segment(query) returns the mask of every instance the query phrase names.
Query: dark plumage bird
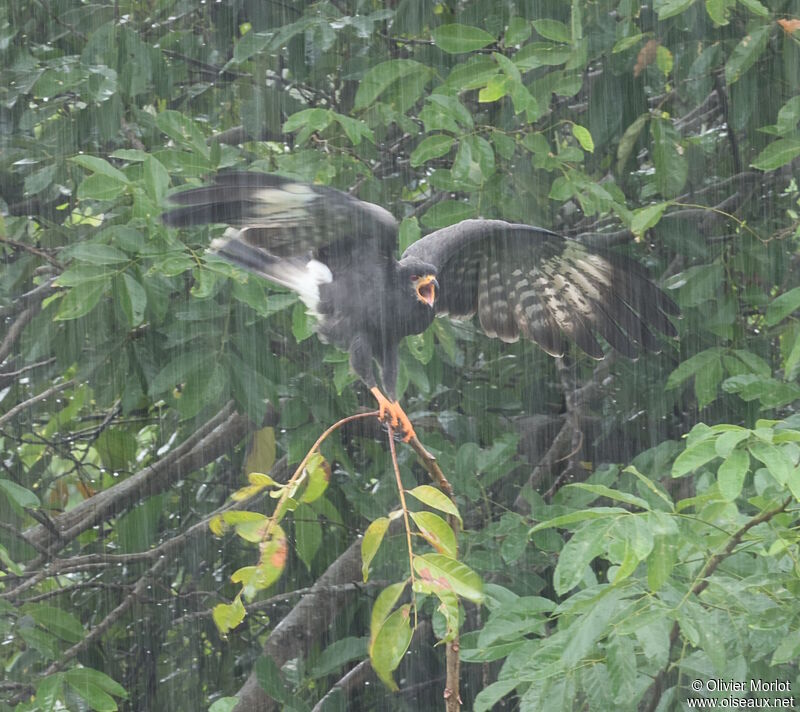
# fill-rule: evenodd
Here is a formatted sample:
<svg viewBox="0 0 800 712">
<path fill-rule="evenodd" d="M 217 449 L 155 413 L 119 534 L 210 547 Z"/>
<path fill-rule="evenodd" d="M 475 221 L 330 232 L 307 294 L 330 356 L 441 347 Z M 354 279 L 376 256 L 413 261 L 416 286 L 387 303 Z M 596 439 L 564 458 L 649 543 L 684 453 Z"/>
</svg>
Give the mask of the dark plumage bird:
<svg viewBox="0 0 800 712">
<path fill-rule="evenodd" d="M 319 338 L 349 351 L 351 366 L 377 399 L 380 416 L 402 431 L 407 441 L 415 432 L 395 397 L 398 343 L 406 336 L 423 332 L 438 314 L 462 319 L 476 314 L 485 334 L 511 343 L 523 335 L 553 355 L 563 355 L 565 335 L 594 359 L 604 357 L 595 331 L 624 356 L 635 358 L 642 350 L 657 351 L 660 343 L 655 334 L 677 335 L 669 317 L 680 312 L 674 302 L 649 280 L 643 269 L 630 259 L 611 251 L 595 250 L 541 228 L 495 220 L 468 220 L 432 233 L 414 243 L 396 260 L 398 225 L 387 210 L 333 189 L 257 172 L 231 172 L 217 175 L 212 184 L 173 194 L 169 200 L 179 206 L 163 213 L 165 224 L 180 227 L 218 222 L 230 226 L 224 237 L 212 242 L 212 250 L 232 263 L 296 291 L 316 319 Z M 383 392 L 379 387 L 374 362 L 379 365 Z"/>
</svg>

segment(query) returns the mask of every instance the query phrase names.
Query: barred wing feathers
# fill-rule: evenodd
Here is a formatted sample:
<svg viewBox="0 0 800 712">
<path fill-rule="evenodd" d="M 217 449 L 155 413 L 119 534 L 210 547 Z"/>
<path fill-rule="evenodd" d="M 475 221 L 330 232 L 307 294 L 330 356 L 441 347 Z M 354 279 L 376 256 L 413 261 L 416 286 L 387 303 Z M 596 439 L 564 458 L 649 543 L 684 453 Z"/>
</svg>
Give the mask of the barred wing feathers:
<svg viewBox="0 0 800 712">
<path fill-rule="evenodd" d="M 335 189 L 303 183 L 284 177 L 256 172 L 232 171 L 216 175 L 212 184 L 179 192 L 170 196 L 169 201 L 180 206 L 164 213 L 163 220 L 167 225 L 182 227 L 212 223 L 221 223 L 247 231 L 247 243 L 261 247 L 274 257 L 292 257 L 323 249 L 332 250 L 341 253 L 364 248 L 363 241 L 378 242 L 377 248 L 388 260 L 396 250 L 397 224 L 392 214 L 379 206 L 362 201 Z"/>
<path fill-rule="evenodd" d="M 404 254 L 430 262 L 438 268 L 440 289 L 436 305 L 437 313 L 463 318 L 477 314 L 480 326 L 487 335 L 512 343 L 522 336 L 534 341 L 551 355 L 563 355 L 565 335 L 593 358 L 603 358 L 603 351 L 594 334 L 598 333 L 614 348 L 627 357 L 634 358 L 643 350 L 658 351 L 660 344 L 654 332 L 675 337 L 676 331 L 668 317 L 680 313 L 675 303 L 649 279 L 641 266 L 622 255 L 609 251 L 594 251 L 577 242 L 540 228 L 494 220 L 468 220 L 425 236 L 409 247 Z"/>
</svg>

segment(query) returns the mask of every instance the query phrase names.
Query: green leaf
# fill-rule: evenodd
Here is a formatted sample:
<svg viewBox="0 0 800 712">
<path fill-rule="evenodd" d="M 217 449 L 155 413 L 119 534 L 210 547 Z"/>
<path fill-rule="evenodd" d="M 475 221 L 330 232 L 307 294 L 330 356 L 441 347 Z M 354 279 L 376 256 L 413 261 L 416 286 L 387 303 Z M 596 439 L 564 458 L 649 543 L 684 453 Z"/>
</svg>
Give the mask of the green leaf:
<svg viewBox="0 0 800 712">
<path fill-rule="evenodd" d="M 320 108 L 312 108 L 299 111 L 288 118 L 283 125 L 282 129 L 284 133 L 291 133 L 302 129 L 306 129 L 310 132 L 314 132 L 321 131 L 328 127 L 334 120 L 334 115 L 332 111 Z"/>
<path fill-rule="evenodd" d="M 775 298 L 768 306 L 766 310 L 765 317 L 766 323 L 770 326 L 774 326 L 798 309 L 800 309 L 800 287 L 796 287 Z"/>
<path fill-rule="evenodd" d="M 658 19 L 662 21 L 678 15 L 684 12 L 693 5 L 694 0 L 655 0 L 654 4 L 654 8 L 658 15 Z"/>
<path fill-rule="evenodd" d="M 254 669 L 259 686 L 267 693 L 271 700 L 283 703 L 285 706 L 290 700 L 290 693 L 278 667 L 273 658 L 268 655 L 262 655 L 256 661 Z"/>
<path fill-rule="evenodd" d="M 397 686 L 392 677 L 392 673 L 398 666 L 409 647 L 413 633 L 410 624 L 410 604 L 405 604 L 388 616 L 379 629 L 372 637 L 372 642 L 370 646 L 370 657 L 373 668 L 380 679 L 392 690 L 398 690 Z"/>
<path fill-rule="evenodd" d="M 460 24 L 446 24 L 433 29 L 432 36 L 435 44 L 444 51 L 451 54 L 465 53 L 481 49 L 497 41 L 494 36 L 482 29 Z"/>
<path fill-rule="evenodd" d="M 309 570 L 322 542 L 322 528 L 313 509 L 308 504 L 300 504 L 295 511 L 294 518 L 296 540 L 295 547 L 299 557 Z"/>
<path fill-rule="evenodd" d="M 641 498 L 631 494 L 612 489 L 603 485 L 584 483 L 573 483 L 566 486 L 590 492 L 599 497 L 603 497 L 627 503 L 645 510 L 650 510 L 651 508 L 648 502 Z"/>
<path fill-rule="evenodd" d="M 589 520 L 606 519 L 610 517 L 615 517 L 620 514 L 625 515 L 629 514 L 628 510 L 618 507 L 594 507 L 590 509 L 586 509 L 558 516 L 552 519 L 541 522 L 536 525 L 529 530 L 529 535 L 544 529 L 559 527 L 559 528 Z"/>
<path fill-rule="evenodd" d="M 645 36 L 643 33 L 636 33 L 620 39 L 616 42 L 612 50 L 612 54 L 615 54 L 623 52 L 641 43 Z"/>
<path fill-rule="evenodd" d="M 657 49 L 656 58 L 656 64 L 664 76 L 668 77 L 672 71 L 674 63 L 674 58 L 672 53 L 663 45 L 659 45 Z"/>
<path fill-rule="evenodd" d="M 512 17 L 509 21 L 503 40 L 506 47 L 519 45 L 526 41 L 531 36 L 531 23 L 527 19 L 520 17 Z"/>
<path fill-rule="evenodd" d="M 611 689 L 616 704 L 623 705 L 635 698 L 637 671 L 636 656 L 632 640 L 628 636 L 618 635 L 612 635 L 606 649 L 609 678 L 611 682 Z"/>
<path fill-rule="evenodd" d="M 749 439 L 751 432 L 747 429 L 741 428 L 722 433 L 716 440 L 715 445 L 715 449 L 718 455 L 723 458 L 728 458 L 738 444 L 744 440 Z"/>
<path fill-rule="evenodd" d="M 695 445 L 689 447 L 677 457 L 673 464 L 671 473 L 672 477 L 680 477 L 690 473 L 714 459 L 718 456 L 715 447 L 714 438 L 703 440 Z"/>
<path fill-rule="evenodd" d="M 431 70 L 426 66 L 411 59 L 395 59 L 381 63 L 369 70 L 360 83 L 355 98 L 354 109 L 358 111 L 371 105 L 385 92 L 393 85 L 402 79 L 411 75 L 417 75 L 423 77 L 426 81 L 430 76 Z"/>
<path fill-rule="evenodd" d="M 112 180 L 106 176 L 98 174 L 94 174 L 85 178 L 78 187 L 77 196 L 78 200 L 113 200 L 125 192 L 127 184 Z"/>
<path fill-rule="evenodd" d="M 327 489 L 329 482 L 329 467 L 323 458 L 318 454 L 310 460 L 306 467 L 306 471 L 308 475 L 308 482 L 299 502 L 309 504 L 315 501 L 324 494 Z"/>
<path fill-rule="evenodd" d="M 448 226 L 472 217 L 476 217 L 477 213 L 475 206 L 465 202 L 448 199 L 440 202 L 434 205 L 422 216 L 421 221 L 424 225 L 430 228 L 435 229 Z"/>
<path fill-rule="evenodd" d="M 237 596 L 231 604 L 218 604 L 213 608 L 212 617 L 218 629 L 223 636 L 238 626 L 244 620 L 246 613 L 244 606 L 241 600 L 241 596 Z"/>
<path fill-rule="evenodd" d="M 497 74 L 489 79 L 484 87 L 479 91 L 478 100 L 481 103 L 491 103 L 497 101 L 505 96 L 508 92 L 511 81 L 507 76 Z"/>
<path fill-rule="evenodd" d="M 440 553 L 452 558 L 457 558 L 457 543 L 455 534 L 449 524 L 435 513 L 424 511 L 410 513 L 411 517 L 419 529 L 424 539 Z"/>
<path fill-rule="evenodd" d="M 778 113 L 777 120 L 775 127 L 776 131 L 780 134 L 785 134 L 793 132 L 800 121 L 800 95 L 791 98 L 782 106 Z"/>
<path fill-rule="evenodd" d="M 794 660 L 800 655 L 800 630 L 794 630 L 780 639 L 771 660 L 770 665 L 774 666 L 784 664 Z"/>
<path fill-rule="evenodd" d="M 317 660 L 310 673 L 312 678 L 317 679 L 337 671 L 346 664 L 354 660 L 362 660 L 368 652 L 368 638 L 345 637 L 327 646 Z"/>
<path fill-rule="evenodd" d="M 160 130 L 179 144 L 185 146 L 207 160 L 210 155 L 210 150 L 206 142 L 205 137 L 199 127 L 198 123 L 188 116 L 174 110 L 164 110 L 156 116 L 156 125 Z"/>
<path fill-rule="evenodd" d="M 126 253 L 113 246 L 91 242 L 83 242 L 71 248 L 67 253 L 70 258 L 94 265 L 109 265 L 129 262 L 130 258 Z"/>
<path fill-rule="evenodd" d="M 124 173 L 113 166 L 109 162 L 102 158 L 94 156 L 84 155 L 79 155 L 71 158 L 71 161 L 91 171 L 95 174 L 117 183 L 128 184 L 130 181 Z"/>
<path fill-rule="evenodd" d="M 61 287 L 72 287 L 85 282 L 102 280 L 106 281 L 109 280 L 109 270 L 101 265 L 73 264 L 58 276 L 54 282 L 54 286 Z"/>
<path fill-rule="evenodd" d="M 83 316 L 91 311 L 96 306 L 108 287 L 108 282 L 91 281 L 83 283 L 71 288 L 61 302 L 58 313 L 54 319 L 58 320 L 70 320 Z"/>
<path fill-rule="evenodd" d="M 432 159 L 440 157 L 448 153 L 455 141 L 453 137 L 442 134 L 436 134 L 425 138 L 414 150 L 411 154 L 410 161 L 412 167 L 417 167 Z"/>
<path fill-rule="evenodd" d="M 792 474 L 794 469 L 792 461 L 783 448 L 761 441 L 756 441 L 749 444 L 748 449 L 751 455 L 764 464 L 770 473 L 781 485 L 785 485 Z"/>
<path fill-rule="evenodd" d="M 366 138 L 371 143 L 375 144 L 375 138 L 373 130 L 364 121 L 336 113 L 334 113 L 335 120 L 341 126 L 351 143 L 355 146 L 361 143 L 362 138 Z"/>
<path fill-rule="evenodd" d="M 569 628 L 568 641 L 564 647 L 560 660 L 562 665 L 567 669 L 576 667 L 582 659 L 586 657 L 594 647 L 599 638 L 608 633 L 611 627 L 610 623 L 616 610 L 618 593 L 617 589 L 611 588 L 605 590 L 603 595 L 594 601 L 588 613 L 579 617 Z"/>
<path fill-rule="evenodd" d="M 149 196 L 157 203 L 161 203 L 165 196 L 170 183 L 170 178 L 168 173 L 164 166 L 153 156 L 148 156 L 144 162 L 144 183 Z"/>
<path fill-rule="evenodd" d="M 474 708 L 474 712 L 487 712 L 496 709 L 496 705 L 519 685 L 524 684 L 520 681 L 515 679 L 509 680 L 500 680 L 485 687 L 479 692 L 475 699 Z"/>
<path fill-rule="evenodd" d="M 572 43 L 572 34 L 570 28 L 562 22 L 551 19 L 544 18 L 532 21 L 532 23 L 537 33 L 546 39 L 558 42 L 567 43 Z"/>
<path fill-rule="evenodd" d="M 747 8 L 752 13 L 761 17 L 769 17 L 769 9 L 758 0 L 738 0 L 740 4 Z"/>
<path fill-rule="evenodd" d="M 661 195 L 667 198 L 673 198 L 680 194 L 686 182 L 688 175 L 688 163 L 685 157 L 679 133 L 668 120 L 651 120 L 650 128 L 653 140 L 652 153 L 655 170 L 656 185 Z"/>
<path fill-rule="evenodd" d="M 694 386 L 699 408 L 703 408 L 716 398 L 718 388 L 723 376 L 723 371 L 721 359 L 717 358 L 715 359 L 709 359 L 704 368 L 699 370 L 695 374 L 695 381 Z"/>
<path fill-rule="evenodd" d="M 14 504 L 21 508 L 37 509 L 41 506 L 38 496 L 30 490 L 8 479 L 0 478 L 0 491 Z"/>
<path fill-rule="evenodd" d="M 402 581 L 388 586 L 380 592 L 376 599 L 371 613 L 370 628 L 370 647 L 380 629 L 389 615 L 392 609 L 399 599 L 406 587 L 406 582 Z"/>
<path fill-rule="evenodd" d="M 123 273 L 123 282 L 124 288 L 122 295 L 121 306 L 126 315 L 129 325 L 134 328 L 140 325 L 144 319 L 144 314 L 147 303 L 147 294 L 143 286 L 130 273 Z"/>
<path fill-rule="evenodd" d="M 407 248 L 421 237 L 421 231 L 416 217 L 405 217 L 400 225 L 399 232 L 399 252 L 402 254 Z"/>
<path fill-rule="evenodd" d="M 217 699 L 209 708 L 207 712 L 232 712 L 238 703 L 238 698 L 228 696 Z"/>
<path fill-rule="evenodd" d="M 66 678 L 73 676 L 90 682 L 113 696 L 128 699 L 128 694 L 124 687 L 102 671 L 91 668 L 81 667 L 82 668 L 73 669 L 65 673 Z"/>
<path fill-rule="evenodd" d="M 659 591 L 669 579 L 675 564 L 676 550 L 672 537 L 664 536 L 655 536 L 654 541 L 653 548 L 647 559 L 647 580 L 649 589 L 653 592 Z"/>
<path fill-rule="evenodd" d="M 118 706 L 114 700 L 102 687 L 98 685 L 86 674 L 84 668 L 76 668 L 65 672 L 64 675 L 65 680 L 81 698 L 83 698 L 90 707 L 98 712 L 113 712 L 117 710 Z"/>
<path fill-rule="evenodd" d="M 57 637 L 70 643 L 76 643 L 83 639 L 85 632 L 84 628 L 79 619 L 72 614 L 59 608 L 45 605 L 35 605 L 26 611 L 34 620 L 38 624 Z"/>
<path fill-rule="evenodd" d="M 171 389 L 180 384 L 185 383 L 189 376 L 201 370 L 215 359 L 215 355 L 206 351 L 182 351 L 172 358 L 156 375 L 150 382 L 148 390 L 151 395 L 159 395 Z"/>
<path fill-rule="evenodd" d="M 362 567 L 362 572 L 364 583 L 368 580 L 369 567 L 383 540 L 383 538 L 390 524 L 390 519 L 387 517 L 381 517 L 371 522 L 364 534 L 361 545 Z"/>
<path fill-rule="evenodd" d="M 720 350 L 717 348 L 711 348 L 694 355 L 680 364 L 668 377 L 665 387 L 666 390 L 674 389 L 693 376 L 715 362 L 720 362 Z"/>
<path fill-rule="evenodd" d="M 706 10 L 709 16 L 716 26 L 723 26 L 728 24 L 730 11 L 736 6 L 736 0 L 705 0 Z"/>
<path fill-rule="evenodd" d="M 40 712 L 57 712 L 59 708 L 59 702 L 63 696 L 64 673 L 56 673 L 40 679 L 36 687 L 36 709 Z"/>
<path fill-rule="evenodd" d="M 523 46 L 511 59 L 522 73 L 544 66 L 557 66 L 565 63 L 575 56 L 572 47 L 548 42 L 531 42 Z"/>
<path fill-rule="evenodd" d="M 24 197 L 31 197 L 43 191 L 51 185 L 56 176 L 58 168 L 57 164 L 51 164 L 40 169 L 27 176 L 24 181 Z"/>
<path fill-rule="evenodd" d="M 751 165 L 756 168 L 765 171 L 769 171 L 774 170 L 790 162 L 800 154 L 800 139 L 790 138 L 780 139 L 769 144 L 761 151 Z"/>
<path fill-rule="evenodd" d="M 733 50 L 725 66 L 725 79 L 727 84 L 734 84 L 749 68 L 753 66 L 767 46 L 771 25 L 765 25 L 754 30 L 745 36 Z"/>
<path fill-rule="evenodd" d="M 439 586 L 433 585 L 417 580 L 415 584 L 415 592 L 427 595 L 433 594 L 438 598 L 439 602 L 434 615 L 434 632 L 441 642 L 449 642 L 455 639 L 458 634 L 460 624 L 459 599 L 453 592 L 446 590 Z M 441 630 L 439 615 L 444 621 L 444 631 Z"/>
<path fill-rule="evenodd" d="M 254 55 L 259 53 L 269 45 L 274 35 L 270 32 L 258 32 L 250 31 L 243 35 L 234 45 L 232 62 L 238 64 L 242 63 Z"/>
<path fill-rule="evenodd" d="M 718 484 L 720 492 L 725 500 L 731 502 L 735 500 L 741 493 L 743 486 L 745 477 L 749 469 L 750 461 L 749 455 L 747 451 L 743 449 L 735 449 L 730 454 L 722 463 L 718 469 Z"/>
<path fill-rule="evenodd" d="M 644 232 L 657 224 L 665 211 L 671 203 L 667 201 L 648 206 L 637 210 L 634 213 L 630 228 L 635 235 L 642 236 Z"/>
<path fill-rule="evenodd" d="M 591 135 L 588 129 L 580 125 L 572 123 L 572 131 L 573 135 L 579 143 L 581 147 L 584 150 L 588 152 L 594 152 L 594 143 Z"/>
<path fill-rule="evenodd" d="M 430 485 L 421 485 L 406 492 L 408 494 L 430 507 L 454 516 L 461 522 L 461 517 L 455 504 L 440 490 Z"/>
<path fill-rule="evenodd" d="M 483 600 L 483 584 L 479 576 L 471 569 L 463 563 L 441 554 L 431 553 L 413 557 L 414 568 L 424 581 L 432 582 L 446 589 L 451 590 L 457 595 L 479 605 Z"/>
</svg>

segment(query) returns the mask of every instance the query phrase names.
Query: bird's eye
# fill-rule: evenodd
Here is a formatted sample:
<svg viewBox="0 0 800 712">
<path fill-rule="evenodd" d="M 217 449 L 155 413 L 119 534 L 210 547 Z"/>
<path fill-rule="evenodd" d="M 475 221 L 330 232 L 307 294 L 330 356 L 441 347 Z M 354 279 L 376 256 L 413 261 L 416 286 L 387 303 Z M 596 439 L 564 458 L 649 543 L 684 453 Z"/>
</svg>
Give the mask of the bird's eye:
<svg viewBox="0 0 800 712">
<path fill-rule="evenodd" d="M 410 278 L 412 282 L 413 281 L 417 281 L 419 278 L 419 276 L 415 274 L 412 274 Z"/>
</svg>

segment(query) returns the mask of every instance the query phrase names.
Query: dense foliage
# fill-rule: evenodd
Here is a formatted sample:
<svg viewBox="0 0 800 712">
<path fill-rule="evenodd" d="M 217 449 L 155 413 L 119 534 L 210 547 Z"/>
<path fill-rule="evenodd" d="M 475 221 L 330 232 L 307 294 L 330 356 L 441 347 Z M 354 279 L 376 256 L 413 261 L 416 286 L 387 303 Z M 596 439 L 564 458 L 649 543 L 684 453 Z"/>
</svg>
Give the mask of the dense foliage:
<svg viewBox="0 0 800 712">
<path fill-rule="evenodd" d="M 236 510 L 271 512 L 274 502 L 258 477 L 232 501 L 254 472 L 282 483 L 326 427 L 372 403 L 342 354 L 310 337 L 312 324 L 294 297 L 206 255 L 215 228 L 177 233 L 158 221 L 168 191 L 226 168 L 246 166 L 331 185 L 387 207 L 401 220 L 401 249 L 427 230 L 479 215 L 535 224 L 634 255 L 681 305 L 680 340 L 634 362 L 610 356 L 598 364 L 577 352 L 555 361 L 528 342 L 506 345 L 484 338 L 472 324 L 442 321 L 402 346 L 399 394 L 419 433 L 454 487 L 462 524 L 458 558 L 483 580 L 483 606 L 461 596 L 461 696 L 469 709 L 680 709 L 688 696 L 732 694 L 689 688 L 693 679 L 797 681 L 800 652 L 800 551 L 796 518 L 800 493 L 800 285 L 797 167 L 800 163 L 800 3 L 796 0 L 523 1 L 277 2 L 12 0 L 0 6 L 0 453 L 0 710 L 233 710 L 290 709 L 440 709 L 445 677 L 441 638 L 459 622 L 441 614 L 437 597 L 420 597 L 419 624 L 405 656 L 409 593 L 391 589 L 383 620 L 404 644 L 376 651 L 401 690 L 394 694 L 369 672 L 370 615 L 378 593 L 409 575 L 405 536 L 383 519 L 399 504 L 386 437 L 373 419 L 351 423 L 327 439 L 313 469 L 331 480 L 284 518 L 283 574 L 247 601 L 230 575 L 255 563 L 259 537 Z M 376 520 L 389 529 L 363 580 L 359 536 Z M 398 447 L 400 474 L 408 490 L 427 481 L 412 450 Z"/>
</svg>

